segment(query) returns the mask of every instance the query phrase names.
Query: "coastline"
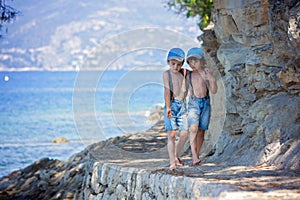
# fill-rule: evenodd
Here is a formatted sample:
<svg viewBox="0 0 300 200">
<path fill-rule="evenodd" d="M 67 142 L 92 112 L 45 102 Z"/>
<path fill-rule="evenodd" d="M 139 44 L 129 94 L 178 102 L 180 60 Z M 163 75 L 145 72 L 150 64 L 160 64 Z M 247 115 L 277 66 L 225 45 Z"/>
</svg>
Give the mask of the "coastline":
<svg viewBox="0 0 300 200">
<path fill-rule="evenodd" d="M 13 172 L 0 179 L 0 199 L 97 199 L 120 198 L 126 199 L 130 198 L 137 199 L 172 199 L 176 198 L 197 199 L 205 197 L 211 199 L 232 199 L 233 195 L 239 198 L 258 198 L 262 199 L 277 198 L 283 198 L 296 199 L 300 197 L 300 172 L 279 170 L 271 166 L 233 166 L 227 163 L 212 163 L 203 161 L 202 166 L 192 167 L 188 166 L 191 158 L 188 144 L 181 158 L 187 165 L 174 171 L 170 171 L 168 165 L 168 157 L 166 148 L 167 136 L 164 127 L 162 107 L 157 107 L 150 116 L 158 116 L 157 121 L 148 131 L 132 134 L 127 134 L 92 144 L 82 151 L 73 155 L 67 160 L 63 162 L 55 159 L 43 158 L 24 168 Z"/>
</svg>

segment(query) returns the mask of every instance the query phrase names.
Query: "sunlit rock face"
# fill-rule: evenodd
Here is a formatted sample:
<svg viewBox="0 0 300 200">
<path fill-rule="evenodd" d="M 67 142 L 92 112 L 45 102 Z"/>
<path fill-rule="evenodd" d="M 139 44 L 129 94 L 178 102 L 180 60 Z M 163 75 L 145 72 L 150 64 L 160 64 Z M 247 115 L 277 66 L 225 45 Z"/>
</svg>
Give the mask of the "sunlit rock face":
<svg viewBox="0 0 300 200">
<path fill-rule="evenodd" d="M 242 1 L 243 0 L 227 1 L 215 0 L 214 4 L 213 19 L 214 25 L 207 29 L 201 37 L 203 41 L 203 47 L 210 58 L 214 60 L 222 76 L 226 92 L 226 116 L 223 130 L 214 148 L 209 151 L 214 153 L 208 159 L 214 161 L 222 161 L 234 164 L 244 164 L 248 165 L 261 164 L 275 165 L 280 168 L 289 169 L 300 169 L 300 122 L 299 117 L 300 109 L 299 84 L 300 59 L 299 55 L 300 49 L 299 21 L 300 15 L 300 3 L 296 0 L 286 1 L 264 0 L 260 1 L 256 0 Z"/>
</svg>

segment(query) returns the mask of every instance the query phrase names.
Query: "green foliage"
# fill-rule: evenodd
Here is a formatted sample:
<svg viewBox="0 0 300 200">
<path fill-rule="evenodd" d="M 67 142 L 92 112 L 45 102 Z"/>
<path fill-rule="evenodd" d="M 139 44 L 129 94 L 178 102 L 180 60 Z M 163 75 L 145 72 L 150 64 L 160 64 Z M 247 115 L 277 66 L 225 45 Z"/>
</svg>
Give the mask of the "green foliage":
<svg viewBox="0 0 300 200">
<path fill-rule="evenodd" d="M 167 4 L 170 8 L 175 10 L 175 12 L 179 13 L 183 13 L 185 14 L 187 18 L 192 17 L 198 17 L 199 21 L 198 25 L 201 30 L 202 30 L 209 25 L 211 16 L 211 12 L 213 7 L 213 0 L 168 0 Z"/>
<path fill-rule="evenodd" d="M 9 22 L 15 18 L 18 12 L 19 11 L 17 11 L 13 8 L 9 6 L 5 3 L 5 0 L 0 0 L 0 21 L 1 23 L 5 22 Z"/>
<path fill-rule="evenodd" d="M 19 15 L 19 12 L 13 8 L 6 4 L 5 0 L 0 0 L 0 38 L 2 37 L 1 32 L 1 31 L 3 24 L 8 23 L 15 19 L 17 15 L 18 13 Z"/>
</svg>

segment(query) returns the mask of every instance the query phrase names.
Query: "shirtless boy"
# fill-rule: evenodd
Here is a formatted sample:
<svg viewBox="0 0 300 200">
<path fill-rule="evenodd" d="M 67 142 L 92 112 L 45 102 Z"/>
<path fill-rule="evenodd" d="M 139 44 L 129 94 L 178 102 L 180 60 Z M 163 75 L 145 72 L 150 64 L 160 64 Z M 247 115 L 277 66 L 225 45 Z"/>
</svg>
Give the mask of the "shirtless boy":
<svg viewBox="0 0 300 200">
<path fill-rule="evenodd" d="M 200 160 L 199 158 L 202 145 L 204 141 L 204 135 L 209 126 L 211 109 L 209 93 L 215 94 L 217 91 L 217 86 L 216 79 L 213 77 L 210 69 L 205 67 L 204 53 L 201 48 L 194 47 L 189 50 L 187 54 L 187 62 L 193 70 L 189 77 L 190 96 L 188 106 L 188 120 L 190 132 L 190 142 L 192 154 L 192 162 L 189 166 L 195 166 L 200 165 Z"/>
<path fill-rule="evenodd" d="M 170 160 L 170 169 L 173 170 L 178 166 L 182 166 L 184 165 L 180 159 L 179 155 L 187 139 L 188 135 L 188 127 L 187 114 L 186 103 L 185 99 L 187 95 L 188 85 L 186 79 L 186 69 L 181 69 L 184 62 L 185 54 L 183 50 L 179 48 L 173 48 L 168 52 L 167 61 L 170 69 L 163 73 L 164 93 L 164 98 L 165 102 L 164 113 L 165 126 L 168 136 L 168 152 Z M 177 129 L 181 130 L 180 131 L 179 141 L 175 144 Z"/>
</svg>

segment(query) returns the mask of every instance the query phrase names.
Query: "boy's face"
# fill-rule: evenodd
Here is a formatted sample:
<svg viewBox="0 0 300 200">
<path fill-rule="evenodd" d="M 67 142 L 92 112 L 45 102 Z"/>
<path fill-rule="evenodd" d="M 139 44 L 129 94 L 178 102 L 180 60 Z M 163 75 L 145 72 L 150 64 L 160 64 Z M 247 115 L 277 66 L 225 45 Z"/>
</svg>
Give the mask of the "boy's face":
<svg viewBox="0 0 300 200">
<path fill-rule="evenodd" d="M 179 72 L 183 64 L 184 63 L 173 59 L 171 60 L 169 60 L 168 63 L 171 70 L 175 72 Z"/>
<path fill-rule="evenodd" d="M 201 67 L 201 60 L 197 58 L 193 57 L 192 57 L 188 59 L 188 63 L 190 67 L 194 70 L 199 70 Z"/>
</svg>

